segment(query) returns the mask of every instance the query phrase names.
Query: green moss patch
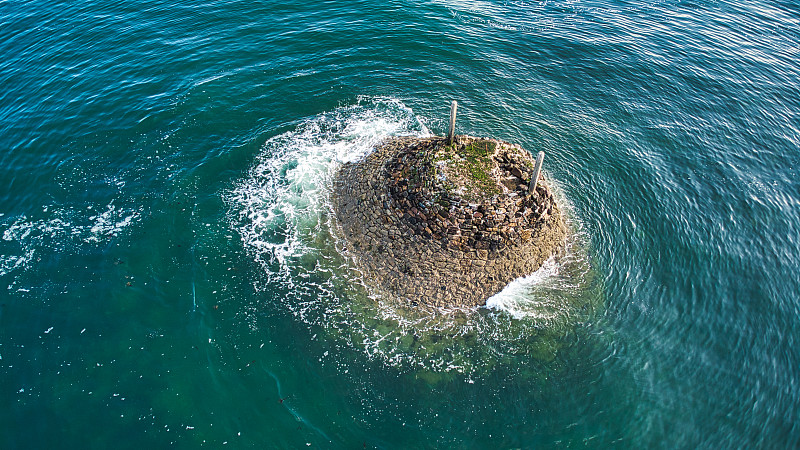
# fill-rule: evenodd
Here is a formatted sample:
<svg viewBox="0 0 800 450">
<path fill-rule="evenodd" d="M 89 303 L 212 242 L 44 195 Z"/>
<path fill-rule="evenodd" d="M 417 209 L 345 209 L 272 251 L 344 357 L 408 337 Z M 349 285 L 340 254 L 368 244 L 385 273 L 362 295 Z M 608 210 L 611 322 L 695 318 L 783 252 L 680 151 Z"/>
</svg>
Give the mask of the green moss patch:
<svg viewBox="0 0 800 450">
<path fill-rule="evenodd" d="M 491 173 L 496 163 L 491 159 L 496 149 L 496 143 L 488 140 L 474 140 L 465 145 L 453 145 L 443 146 L 434 158 L 443 175 L 451 185 L 465 188 L 464 197 L 473 200 L 499 194 L 501 190 Z"/>
</svg>

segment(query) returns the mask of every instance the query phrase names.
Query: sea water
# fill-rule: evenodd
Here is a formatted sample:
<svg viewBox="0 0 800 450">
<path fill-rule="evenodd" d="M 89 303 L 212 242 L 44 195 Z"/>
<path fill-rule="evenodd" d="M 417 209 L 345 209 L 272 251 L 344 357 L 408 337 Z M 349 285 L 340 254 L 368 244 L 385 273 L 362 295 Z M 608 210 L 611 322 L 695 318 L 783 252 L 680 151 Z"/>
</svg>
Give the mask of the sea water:
<svg viewBox="0 0 800 450">
<path fill-rule="evenodd" d="M 791 2 L 653 1 L 201 2 L 52 2 L 0 1 L 0 184 L 0 447 L 5 448 L 306 448 L 560 448 L 791 448 L 799 445 L 800 233 L 800 8 Z M 410 310 L 384 299 L 360 273 L 338 232 L 330 200 L 332 178 L 342 164 L 360 159 L 385 137 L 444 135 L 451 99 L 459 102 L 457 133 L 503 139 L 546 154 L 544 171 L 564 210 L 570 233 L 563 253 L 472 310 Z"/>
</svg>

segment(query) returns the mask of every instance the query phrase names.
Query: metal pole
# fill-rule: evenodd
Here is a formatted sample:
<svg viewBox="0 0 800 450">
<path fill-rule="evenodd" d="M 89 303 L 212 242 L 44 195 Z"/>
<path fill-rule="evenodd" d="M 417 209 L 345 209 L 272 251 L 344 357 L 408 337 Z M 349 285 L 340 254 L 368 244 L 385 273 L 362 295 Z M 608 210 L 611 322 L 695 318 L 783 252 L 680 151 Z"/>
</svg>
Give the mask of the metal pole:
<svg viewBox="0 0 800 450">
<path fill-rule="evenodd" d="M 544 151 L 538 152 L 534 170 L 533 175 L 530 182 L 529 191 L 531 194 L 533 193 L 539 178 L 544 157 Z"/>
<path fill-rule="evenodd" d="M 457 107 L 457 103 L 454 99 L 451 103 L 449 128 L 448 138 L 447 143 L 452 145 L 455 131 L 455 123 Z"/>
</svg>

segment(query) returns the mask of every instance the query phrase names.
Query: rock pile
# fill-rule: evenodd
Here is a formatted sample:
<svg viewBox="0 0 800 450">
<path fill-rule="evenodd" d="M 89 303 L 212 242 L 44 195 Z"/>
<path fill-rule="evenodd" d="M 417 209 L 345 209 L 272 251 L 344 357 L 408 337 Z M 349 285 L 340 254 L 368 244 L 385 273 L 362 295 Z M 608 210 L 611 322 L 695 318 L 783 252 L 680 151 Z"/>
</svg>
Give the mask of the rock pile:
<svg viewBox="0 0 800 450">
<path fill-rule="evenodd" d="M 360 162 L 344 164 L 336 175 L 333 196 L 335 215 L 359 267 L 378 289 L 412 305 L 473 307 L 480 305 L 514 279 L 534 272 L 551 255 L 564 245 L 565 228 L 560 211 L 550 191 L 541 179 L 533 193 L 528 191 L 533 162 L 529 154 L 517 146 L 495 140 L 460 136 L 449 146 L 443 138 L 421 138 L 401 137 L 388 139 Z"/>
</svg>

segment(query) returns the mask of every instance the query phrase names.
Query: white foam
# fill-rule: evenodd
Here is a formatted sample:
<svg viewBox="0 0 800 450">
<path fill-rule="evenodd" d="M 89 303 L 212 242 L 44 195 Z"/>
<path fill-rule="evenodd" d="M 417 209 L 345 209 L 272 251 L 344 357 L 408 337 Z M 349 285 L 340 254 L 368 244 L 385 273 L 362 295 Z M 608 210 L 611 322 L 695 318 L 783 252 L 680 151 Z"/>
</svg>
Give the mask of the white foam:
<svg viewBox="0 0 800 450">
<path fill-rule="evenodd" d="M 548 314 L 538 307 L 541 303 L 541 299 L 537 299 L 534 295 L 535 288 L 559 274 L 559 266 L 555 257 L 551 257 L 533 274 L 515 279 L 500 292 L 487 299 L 485 307 L 489 309 L 502 310 L 507 312 L 517 319 L 526 317 L 539 318 L 549 318 Z"/>
<path fill-rule="evenodd" d="M 258 255 L 268 255 L 270 260 L 276 260 L 284 266 L 288 258 L 307 254 L 310 250 L 302 238 L 318 226 L 321 218 L 328 208 L 326 202 L 333 172 L 339 164 L 363 158 L 376 144 L 389 135 L 416 132 L 427 135 L 427 129 L 416 121 L 409 109 L 396 100 L 380 98 L 366 102 L 368 106 L 363 106 L 364 100 L 355 106 L 340 108 L 331 113 L 321 115 L 308 120 L 297 129 L 272 138 L 265 144 L 262 155 L 248 177 L 232 192 L 231 201 L 240 208 L 238 229 L 247 245 L 255 249 Z M 275 235 L 274 240 L 264 238 Z"/>
<path fill-rule="evenodd" d="M 117 234 L 136 220 L 141 216 L 137 211 L 130 211 L 118 210 L 112 202 L 106 206 L 106 210 L 99 215 L 88 218 L 94 221 L 88 228 L 87 236 L 83 238 L 86 242 L 98 242 L 106 237 L 115 235 Z"/>
<path fill-rule="evenodd" d="M 99 243 L 110 237 L 117 235 L 137 221 L 141 215 L 139 211 L 116 207 L 113 201 L 104 206 L 105 211 L 97 215 L 94 211 L 102 209 L 101 205 L 88 205 L 84 207 L 60 207 L 48 205 L 37 208 L 45 217 L 34 218 L 23 215 L 13 217 L 2 217 L 6 220 L 0 221 L 0 228 L 2 239 L 6 244 L 0 248 L 0 276 L 16 271 L 29 269 L 39 253 L 46 253 L 55 249 L 67 251 L 82 244 L 92 244 Z"/>
<path fill-rule="evenodd" d="M 34 254 L 34 249 L 28 249 L 25 253 L 18 255 L 0 255 L 0 276 L 6 275 L 12 271 L 26 266 L 33 260 Z"/>
</svg>

